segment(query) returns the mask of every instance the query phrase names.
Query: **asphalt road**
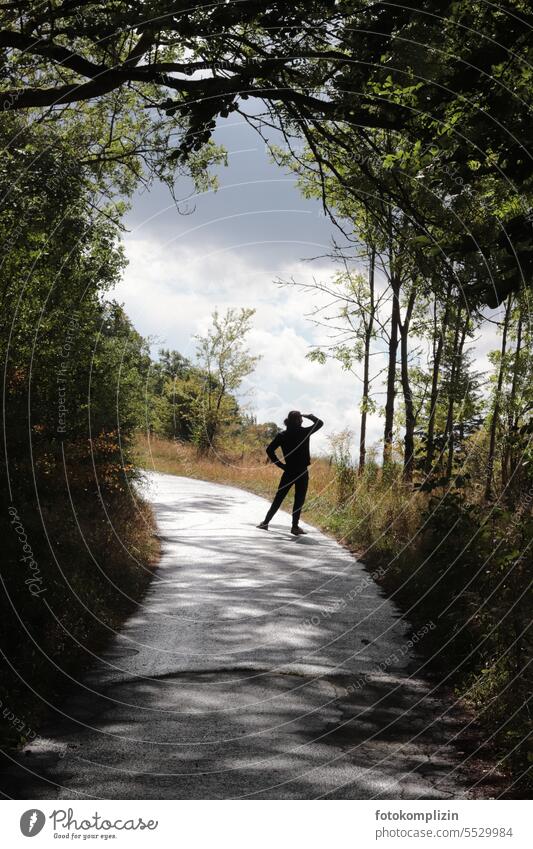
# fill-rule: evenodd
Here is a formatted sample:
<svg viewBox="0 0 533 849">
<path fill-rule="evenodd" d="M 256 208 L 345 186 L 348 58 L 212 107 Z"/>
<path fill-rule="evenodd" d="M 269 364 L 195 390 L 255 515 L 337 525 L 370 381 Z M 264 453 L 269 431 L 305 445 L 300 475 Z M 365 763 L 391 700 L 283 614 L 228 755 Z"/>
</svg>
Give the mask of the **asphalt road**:
<svg viewBox="0 0 533 849">
<path fill-rule="evenodd" d="M 175 799 L 264 798 L 441 799 L 466 797 L 468 782 L 453 740 L 461 721 L 416 671 L 422 662 L 408 645 L 409 626 L 360 564 L 340 545 L 303 523 L 310 535 L 296 538 L 289 534 L 289 515 L 279 512 L 267 533 L 254 527 L 265 513 L 266 501 L 236 488 L 153 473 L 148 493 L 155 509 L 162 542 L 162 561 L 142 605 L 43 731 L 20 756 L 21 768 L 12 766 L 12 795 L 21 798 L 170 798 Z"/>
</svg>

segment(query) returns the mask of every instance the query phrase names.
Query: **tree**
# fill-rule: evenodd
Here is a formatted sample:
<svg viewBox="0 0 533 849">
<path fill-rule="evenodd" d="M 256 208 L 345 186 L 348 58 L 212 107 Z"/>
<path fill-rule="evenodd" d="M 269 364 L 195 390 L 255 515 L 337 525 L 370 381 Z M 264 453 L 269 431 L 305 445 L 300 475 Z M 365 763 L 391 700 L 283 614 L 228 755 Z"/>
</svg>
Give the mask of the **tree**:
<svg viewBox="0 0 533 849">
<path fill-rule="evenodd" d="M 526 320 L 524 292 L 515 297 L 509 296 L 499 328 L 501 335 L 500 349 L 488 354 L 494 370 L 490 381 L 492 385 L 487 407 L 488 456 L 486 466 L 485 499 L 491 499 L 495 493 L 514 504 L 530 474 L 531 428 L 533 404 L 531 392 L 531 331 Z"/>
<path fill-rule="evenodd" d="M 507 300 L 502 328 L 502 337 L 494 396 L 492 400 L 492 408 L 490 416 L 489 441 L 486 482 L 485 487 L 485 499 L 490 500 L 492 493 L 493 481 L 494 463 L 496 444 L 496 438 L 500 422 L 500 416 L 502 404 L 502 393 L 505 375 L 507 344 L 510 320 L 513 303 L 513 299 L 510 295 Z"/>
<path fill-rule="evenodd" d="M 332 89 L 334 102 L 347 106 L 363 101 L 395 117 L 388 128 L 372 128 L 357 116 L 353 121 L 319 116 L 285 126 L 288 139 L 304 134 L 320 177 L 334 176 L 341 190 L 362 200 L 370 192 L 401 209 L 418 231 L 416 236 L 449 267 L 468 258 L 474 273 L 464 286 L 468 301 L 495 306 L 532 277 L 533 251 L 528 237 L 532 188 L 531 171 L 526 152 L 526 129 L 530 99 L 525 2 L 512 2 L 504 9 L 484 3 L 419 3 L 415 9 L 375 5 L 355 10 L 351 29 L 347 20 L 338 40 L 353 61 L 339 65 Z M 354 21 L 360 15 L 367 25 Z"/>
<path fill-rule="evenodd" d="M 168 439 L 191 440 L 195 429 L 197 408 L 202 386 L 202 376 L 189 360 L 176 350 L 160 349 L 158 353 L 158 360 L 151 362 L 150 372 L 146 384 L 146 426 L 149 433 L 153 432 Z"/>
<path fill-rule="evenodd" d="M 187 162 L 194 174 L 203 175 L 207 161 L 220 155 L 209 146 L 217 118 L 236 110 L 260 131 L 272 123 L 307 140 L 318 168 L 331 168 L 343 185 L 357 192 L 358 183 L 335 171 L 335 161 L 341 151 L 358 176 L 373 181 L 374 190 L 403 211 L 434 248 L 443 232 L 449 234 L 446 256 L 451 263 L 469 256 L 478 267 L 478 278 L 469 282 L 469 297 L 495 305 L 532 276 L 533 252 L 529 241 L 531 170 L 525 148 L 529 115 L 530 80 L 527 59 L 529 31 L 526 0 L 512 0 L 505 8 L 481 2 L 424 0 L 415 7 L 346 1 L 193 3 L 185 12 L 172 0 L 118 0 L 111 5 L 94 2 L 51 4 L 23 1 L 3 6 L 0 39 L 6 71 L 2 94 L 4 110 L 36 110 L 40 120 L 75 122 L 86 129 L 82 145 L 99 168 L 122 162 L 124 178 L 142 179 L 144 165 L 172 183 L 172 163 Z M 381 156 L 390 174 L 374 173 L 365 156 Z M 246 111 L 245 100 L 254 98 L 254 107 Z M 265 104 L 266 112 L 257 109 L 257 98 Z M 353 151 L 366 155 L 354 162 Z M 494 270 L 487 281 L 486 264 Z"/>
<path fill-rule="evenodd" d="M 531 422 L 533 407 L 533 348 L 531 336 L 531 325 L 527 318 L 527 301 L 524 291 L 517 295 L 515 308 L 511 316 L 509 331 L 509 337 L 514 343 L 513 351 L 509 354 L 506 372 L 506 389 L 502 399 L 505 412 L 506 427 L 503 436 L 503 447 L 501 463 L 502 485 L 507 500 L 514 506 L 515 495 L 519 495 L 523 481 L 519 481 L 521 476 L 527 479 L 531 469 Z"/>
<path fill-rule="evenodd" d="M 420 261 L 419 234 L 409 216 L 387 199 L 387 193 L 376 193 L 373 175 L 378 175 L 382 185 L 394 180 L 379 156 L 373 160 L 370 173 L 361 175 L 356 162 L 346 161 L 342 150 L 338 153 L 332 174 L 321 172 L 315 165 L 318 155 L 316 149 L 297 160 L 290 154 L 274 151 L 279 161 L 290 166 L 300 174 L 300 188 L 308 196 L 321 196 L 335 222 L 351 242 L 363 243 L 371 260 L 368 273 L 374 278 L 376 264 L 387 285 L 387 297 L 378 299 L 390 305 L 390 314 L 379 321 L 379 334 L 386 347 L 387 364 L 386 369 L 384 415 L 383 465 L 392 464 L 396 426 L 396 402 L 398 379 L 398 358 L 401 364 L 399 373 L 405 416 L 404 455 L 404 478 L 411 481 L 414 467 L 414 433 L 416 418 L 410 383 L 409 367 L 413 354 L 411 323 L 417 301 L 423 288 L 428 288 L 422 279 L 421 269 L 428 265 Z M 390 134 L 385 134 L 382 140 L 386 151 L 394 149 Z M 366 417 L 361 420 L 362 441 L 365 441 Z M 373 309 L 372 332 L 376 323 L 376 313 Z M 369 314 L 366 306 L 362 315 Z M 364 384 L 366 367 L 363 368 Z"/>
<path fill-rule="evenodd" d="M 54 135 L 51 128 L 25 127 L 13 116 L 3 115 L 0 124 L 1 141 L 4 151 L 0 173 L 0 193 L 5 200 L 0 209 L 2 240 L 0 347 L 5 375 L 4 408 L 5 455 L 1 466 L 11 484 L 20 485 L 23 492 L 29 484 L 32 460 L 38 473 L 44 468 L 51 476 L 64 455 L 76 459 L 76 474 L 86 475 L 85 486 L 98 486 L 93 467 L 100 466 L 107 485 L 99 491 L 111 493 L 124 484 L 124 469 L 132 470 L 132 441 L 144 415 L 144 384 L 150 361 L 146 341 L 134 330 L 121 307 L 104 296 L 118 280 L 125 263 L 116 225 L 96 208 L 94 190 L 72 146 L 61 132 Z"/>
<path fill-rule="evenodd" d="M 196 437 L 200 451 L 205 454 L 215 446 L 228 415 L 228 405 L 235 406 L 235 401 L 230 396 L 237 391 L 246 377 L 252 373 L 260 357 L 250 355 L 245 343 L 246 337 L 251 329 L 251 320 L 256 311 L 252 309 L 242 308 L 238 310 L 230 308 L 221 316 L 216 309 L 212 315 L 212 324 L 206 334 L 194 336 L 197 342 L 197 362 L 204 375 L 199 422 Z"/>
<path fill-rule="evenodd" d="M 147 344 L 131 325 L 120 306 L 106 299 L 108 291 L 117 281 L 125 263 L 115 223 L 96 207 L 96 193 L 73 145 L 59 128 L 24 123 L 17 115 L 0 114 L 0 237 L 2 250 L 0 268 L 0 354 L 2 362 L 2 453 L 0 464 L 2 514 L 7 517 L 9 508 L 20 516 L 46 592 L 42 599 L 27 592 L 19 542 L 10 531 L 3 535 L 2 596 L 0 603 L 0 643 L 11 668 L 4 663 L 0 699 L 15 698 L 22 714 L 39 718 L 43 702 L 52 699 L 63 679 L 62 672 L 75 675 L 90 653 L 97 650 L 147 584 L 153 547 L 149 512 L 132 483 L 139 474 L 134 462 L 134 438 L 143 418 L 143 390 L 149 363 Z M 28 705 L 28 690 L 35 696 Z"/>
<path fill-rule="evenodd" d="M 361 475 L 365 467 L 367 447 L 366 442 L 367 416 L 377 408 L 373 396 L 373 384 L 381 374 L 371 369 L 372 346 L 376 336 L 376 326 L 380 323 L 378 313 L 386 293 L 376 294 L 375 268 L 376 252 L 371 248 L 367 254 L 368 266 L 368 276 L 353 271 L 344 259 L 344 270 L 336 274 L 330 282 L 315 281 L 308 283 L 285 281 L 286 285 L 293 285 L 305 291 L 327 296 L 327 303 L 316 307 L 309 316 L 315 325 L 327 331 L 327 340 L 313 347 L 307 357 L 316 362 L 323 363 L 330 359 L 338 362 L 344 370 L 349 371 L 361 382 L 359 449 L 358 471 Z M 361 379 L 355 365 L 363 362 L 363 375 Z M 333 255 L 333 259 L 339 259 L 339 255 Z"/>
<path fill-rule="evenodd" d="M 432 471 L 435 445 L 434 446 L 435 424 L 439 394 L 440 371 L 445 339 L 445 335 L 448 325 L 452 299 L 452 282 L 449 280 L 444 296 L 444 302 L 440 303 L 438 298 L 434 293 L 433 300 L 433 309 L 431 333 L 431 356 L 432 360 L 429 405 L 427 420 L 427 430 L 424 469 L 427 476 Z"/>
</svg>

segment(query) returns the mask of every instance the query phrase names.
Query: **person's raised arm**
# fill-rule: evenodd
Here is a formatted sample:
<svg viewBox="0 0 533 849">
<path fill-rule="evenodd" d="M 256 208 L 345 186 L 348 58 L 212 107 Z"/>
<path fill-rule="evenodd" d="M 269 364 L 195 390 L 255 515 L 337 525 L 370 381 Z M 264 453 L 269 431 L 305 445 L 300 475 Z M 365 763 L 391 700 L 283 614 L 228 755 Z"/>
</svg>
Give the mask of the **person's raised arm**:
<svg viewBox="0 0 533 849">
<path fill-rule="evenodd" d="M 317 417 L 312 414 L 302 414 L 304 418 L 309 419 L 312 423 L 312 425 L 306 429 L 309 433 L 313 433 L 319 430 L 323 426 L 324 422 Z"/>
<path fill-rule="evenodd" d="M 279 433 L 266 448 L 266 452 L 270 461 L 283 470 L 285 470 L 286 466 L 279 459 L 276 454 L 276 449 L 280 446 Z"/>
</svg>

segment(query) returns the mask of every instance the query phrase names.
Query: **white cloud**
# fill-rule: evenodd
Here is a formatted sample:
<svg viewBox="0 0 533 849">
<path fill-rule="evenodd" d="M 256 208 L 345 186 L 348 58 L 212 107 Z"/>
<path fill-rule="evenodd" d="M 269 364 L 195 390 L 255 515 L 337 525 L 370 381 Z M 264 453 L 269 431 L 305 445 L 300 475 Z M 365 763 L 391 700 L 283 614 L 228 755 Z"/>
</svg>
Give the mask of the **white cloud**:
<svg viewBox="0 0 533 849">
<path fill-rule="evenodd" d="M 329 361 L 324 366 L 309 360 L 307 355 L 312 346 L 325 340 L 327 334 L 305 317 L 316 307 L 323 304 L 322 295 L 292 286 L 279 286 L 274 282 L 278 279 L 308 282 L 327 279 L 336 270 L 324 260 L 312 263 L 280 261 L 270 269 L 254 263 L 251 255 L 242 255 L 237 250 L 212 246 L 207 242 L 201 247 L 184 244 L 182 239 L 164 243 L 153 236 L 142 238 L 132 235 L 124 241 L 129 263 L 122 281 L 115 291 L 115 297 L 124 301 L 127 312 L 140 332 L 154 340 L 154 349 L 164 346 L 176 349 L 190 357 L 194 357 L 194 334 L 206 331 L 213 309 L 246 306 L 257 310 L 249 340 L 252 351 L 262 357 L 254 373 L 243 385 L 242 401 L 262 421 L 274 421 L 281 424 L 288 410 L 293 408 L 315 413 L 325 419 L 326 427 L 314 438 L 315 451 L 327 451 L 330 434 L 346 429 L 354 431 L 354 449 L 358 434 L 361 384 L 353 374 L 343 371 L 338 363 Z M 496 327 L 489 324 L 473 343 L 474 369 L 489 372 L 488 353 L 500 346 Z M 382 439 L 383 424 L 378 414 L 368 418 L 367 435 L 369 445 Z M 373 368 L 383 368 L 385 357 L 374 357 Z M 384 389 L 383 378 L 372 387 L 377 392 Z M 376 402 L 382 403 L 383 395 L 376 395 Z M 413 337 L 411 345 L 416 346 L 420 341 Z"/>
<path fill-rule="evenodd" d="M 315 451 L 327 451 L 329 435 L 344 428 L 355 430 L 358 420 L 357 406 L 360 395 L 360 385 L 354 376 L 342 370 L 337 363 L 316 364 L 305 357 L 313 344 L 324 335 L 304 317 L 318 302 L 317 298 L 293 287 L 279 286 L 274 283 L 275 278 L 304 280 L 323 279 L 334 270 L 326 264 L 293 263 L 271 269 L 257 268 L 233 250 L 211 249 L 206 243 L 203 253 L 179 243 L 162 244 L 155 239 L 130 236 L 124 241 L 129 263 L 123 279 L 113 295 L 124 303 L 127 313 L 141 333 L 154 339 L 154 348 L 163 346 L 177 349 L 189 356 L 194 356 L 194 334 L 206 330 L 213 308 L 248 306 L 256 309 L 250 340 L 250 348 L 262 358 L 253 374 L 243 387 L 243 397 L 260 420 L 282 422 L 289 409 L 296 408 L 322 416 L 327 426 L 315 438 Z M 381 434 L 377 422 L 372 422 L 370 441 Z"/>
</svg>

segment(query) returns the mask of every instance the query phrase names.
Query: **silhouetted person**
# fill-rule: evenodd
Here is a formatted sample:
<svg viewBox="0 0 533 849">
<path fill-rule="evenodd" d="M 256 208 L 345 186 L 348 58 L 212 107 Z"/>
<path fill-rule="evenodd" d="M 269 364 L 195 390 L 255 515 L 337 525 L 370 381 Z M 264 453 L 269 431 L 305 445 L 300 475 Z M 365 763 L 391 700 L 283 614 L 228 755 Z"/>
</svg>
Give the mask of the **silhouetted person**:
<svg viewBox="0 0 533 849">
<path fill-rule="evenodd" d="M 278 434 L 267 447 L 266 452 L 270 460 L 283 470 L 278 489 L 272 504 L 264 520 L 256 527 L 267 530 L 270 521 L 280 507 L 284 499 L 294 484 L 295 490 L 291 533 L 298 535 L 306 533 L 299 525 L 301 511 L 304 504 L 308 486 L 310 457 L 309 441 L 311 434 L 317 431 L 323 426 L 323 422 L 312 414 L 302 414 L 298 411 L 290 411 L 285 421 L 286 430 Z M 276 454 L 278 447 L 283 451 L 284 463 L 280 461 Z M 313 422 L 310 427 L 302 427 L 303 417 Z"/>
</svg>

